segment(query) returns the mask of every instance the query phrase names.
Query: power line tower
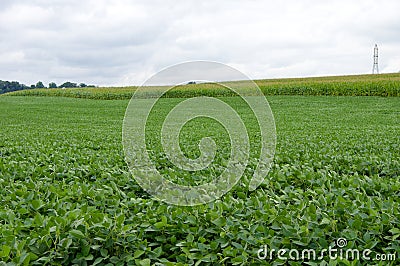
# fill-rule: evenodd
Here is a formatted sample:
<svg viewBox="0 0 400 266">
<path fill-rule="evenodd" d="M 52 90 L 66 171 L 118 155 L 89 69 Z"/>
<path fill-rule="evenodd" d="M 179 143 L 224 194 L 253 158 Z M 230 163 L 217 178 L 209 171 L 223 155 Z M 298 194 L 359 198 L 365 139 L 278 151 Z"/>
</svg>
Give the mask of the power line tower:
<svg viewBox="0 0 400 266">
<path fill-rule="evenodd" d="M 372 74 L 379 74 L 378 63 L 378 48 L 377 44 L 375 44 L 374 51 L 374 55 L 373 57 L 374 61 L 373 65 Z"/>
</svg>

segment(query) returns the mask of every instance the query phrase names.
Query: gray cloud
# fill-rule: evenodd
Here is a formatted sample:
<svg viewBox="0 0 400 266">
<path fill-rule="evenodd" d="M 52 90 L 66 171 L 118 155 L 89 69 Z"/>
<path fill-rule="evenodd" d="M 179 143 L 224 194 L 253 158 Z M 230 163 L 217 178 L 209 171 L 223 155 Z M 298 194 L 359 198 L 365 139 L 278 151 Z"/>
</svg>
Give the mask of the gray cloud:
<svg viewBox="0 0 400 266">
<path fill-rule="evenodd" d="M 126 85 L 139 84 L 159 70 L 169 65 L 191 60 L 214 60 L 231 65 L 253 78 L 263 78 L 338 74 L 369 73 L 372 66 L 372 49 L 376 42 L 380 48 L 380 68 L 384 71 L 400 71 L 400 18 L 397 13 L 400 8 L 400 1 L 314 1 L 210 1 L 130 1 L 126 0 L 112 1 L 74 1 L 60 0 L 8 1 L 0 2 L 0 80 L 17 80 L 30 85 L 41 79 L 45 83 L 52 81 L 60 83 L 66 80 L 104 85 Z"/>
</svg>

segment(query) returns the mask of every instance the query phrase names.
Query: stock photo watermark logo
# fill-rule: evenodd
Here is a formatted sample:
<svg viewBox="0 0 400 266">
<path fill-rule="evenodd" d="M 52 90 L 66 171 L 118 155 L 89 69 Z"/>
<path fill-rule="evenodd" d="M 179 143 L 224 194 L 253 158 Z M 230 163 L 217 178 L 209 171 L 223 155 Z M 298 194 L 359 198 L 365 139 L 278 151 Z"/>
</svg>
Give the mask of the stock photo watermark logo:
<svg viewBox="0 0 400 266">
<path fill-rule="evenodd" d="M 170 110 L 162 124 L 160 141 L 169 163 L 182 170 L 193 174 L 209 167 L 215 158 L 216 152 L 216 143 L 211 137 L 203 137 L 197 145 L 201 155 L 196 158 L 188 158 L 181 149 L 180 142 L 180 135 L 183 127 L 192 120 L 200 118 L 207 118 L 215 121 L 224 128 L 229 136 L 230 150 L 229 159 L 219 176 L 208 182 L 197 185 L 184 185 L 173 182 L 169 179 L 168 175 L 161 171 L 151 159 L 150 152 L 147 147 L 146 131 L 151 113 L 157 113 L 160 100 L 179 85 L 184 84 L 193 84 L 199 81 L 203 84 L 217 84 L 230 92 L 244 101 L 250 109 L 257 122 L 259 138 L 259 148 L 256 168 L 252 172 L 248 186 L 249 191 L 255 190 L 262 182 L 270 170 L 275 151 L 276 139 L 276 132 L 274 118 L 267 100 L 257 85 L 245 75 L 232 67 L 220 63 L 204 61 L 196 61 L 174 65 L 163 70 L 154 75 L 136 90 L 126 110 L 123 126 L 122 138 L 126 162 L 132 175 L 141 187 L 156 199 L 171 204 L 182 206 L 191 206 L 203 204 L 213 201 L 221 197 L 235 186 L 243 175 L 249 162 L 251 144 L 245 122 L 235 108 L 219 98 L 208 95 L 198 95 L 182 100 Z M 186 92 L 190 93 L 190 87 Z"/>
<path fill-rule="evenodd" d="M 304 261 L 302 260 L 311 261 L 334 260 L 359 261 L 386 261 L 388 262 L 396 260 L 396 252 L 392 253 L 377 253 L 370 249 L 365 249 L 347 248 L 348 242 L 346 238 L 337 238 L 334 245 L 330 245 L 327 249 L 315 250 L 317 249 L 279 249 L 269 248 L 266 244 L 257 251 L 257 258 L 263 260 L 269 260 L 271 261 L 277 259 L 285 261 L 291 260 L 292 261 Z"/>
</svg>

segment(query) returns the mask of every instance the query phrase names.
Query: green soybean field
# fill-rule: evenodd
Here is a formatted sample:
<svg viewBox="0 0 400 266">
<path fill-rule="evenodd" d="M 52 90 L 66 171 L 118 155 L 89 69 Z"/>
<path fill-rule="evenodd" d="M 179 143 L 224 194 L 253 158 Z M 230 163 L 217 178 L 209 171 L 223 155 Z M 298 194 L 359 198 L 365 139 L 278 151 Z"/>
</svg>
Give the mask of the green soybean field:
<svg viewBox="0 0 400 266">
<path fill-rule="evenodd" d="M 400 257 L 400 98 L 379 96 L 398 96 L 399 90 L 396 81 L 371 81 L 376 87 L 359 86 L 353 89 L 354 95 L 367 95 L 372 91 L 375 96 L 332 96 L 346 94 L 341 80 L 322 85 L 313 91 L 305 85 L 312 81 L 296 81 L 299 86 L 290 91 L 269 85 L 270 93 L 260 85 L 268 100 L 274 115 L 276 125 L 277 145 L 272 168 L 259 188 L 251 192 L 246 186 L 252 170 L 252 159 L 257 153 L 251 153 L 250 163 L 242 179 L 233 189 L 218 200 L 200 206 L 186 207 L 169 205 L 154 199 L 138 185 L 125 163 L 122 142 L 122 125 L 131 90 L 117 98 L 118 91 L 106 92 L 97 97 L 53 97 L 66 95 L 51 94 L 52 89 L 23 91 L 0 97 L 0 265 L 292 265 L 399 265 Z M 188 125 L 182 136 L 182 149 L 194 158 L 199 155 L 197 146 L 199 139 L 207 135 L 214 137 L 222 152 L 229 147 L 223 127 L 205 119 Z M 149 140 L 149 148 L 158 168 L 177 182 L 196 184 L 217 176 L 219 167 L 224 165 L 224 157 L 220 156 L 214 168 L 203 170 L 200 177 L 172 169 L 159 144 Z M 319 256 L 321 250 L 327 250 L 336 244 L 337 238 L 345 240 L 347 249 L 370 250 L 369 259 L 339 256 L 331 260 L 326 253 Z M 312 250 L 318 251 L 316 258 L 289 257 L 284 258 L 272 250 Z M 147 134 L 150 140 L 157 138 L 162 116 L 151 116 Z M 177 95 L 160 99 L 162 111 L 166 112 L 182 100 Z M 216 94 L 225 102 L 240 110 L 244 104 L 235 97 Z M 251 141 L 257 143 L 257 132 L 249 135 Z M 333 93 L 332 84 L 340 88 Z M 250 118 L 247 123 L 251 127 L 253 122 Z"/>
</svg>

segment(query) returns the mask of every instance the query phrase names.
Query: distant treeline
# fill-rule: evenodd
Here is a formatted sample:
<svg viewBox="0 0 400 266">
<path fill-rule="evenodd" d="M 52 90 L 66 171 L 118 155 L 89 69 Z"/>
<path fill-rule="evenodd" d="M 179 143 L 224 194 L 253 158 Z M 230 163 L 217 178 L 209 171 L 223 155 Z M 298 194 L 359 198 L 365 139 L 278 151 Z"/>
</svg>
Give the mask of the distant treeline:
<svg viewBox="0 0 400 266">
<path fill-rule="evenodd" d="M 0 80 L 0 94 L 9 92 L 14 91 L 22 90 L 27 89 L 31 88 L 27 86 L 16 81 L 4 81 Z"/>
<path fill-rule="evenodd" d="M 6 81 L 0 80 L 0 94 L 15 91 L 30 89 L 34 89 L 39 88 L 37 89 L 50 88 L 78 88 L 91 87 L 95 87 L 95 85 L 86 85 L 85 83 L 81 83 L 79 84 L 67 81 L 62 84 L 58 86 L 55 82 L 50 82 L 47 87 L 42 83 L 44 82 L 39 81 L 35 84 L 33 84 L 29 86 L 27 86 L 16 81 Z"/>
</svg>

